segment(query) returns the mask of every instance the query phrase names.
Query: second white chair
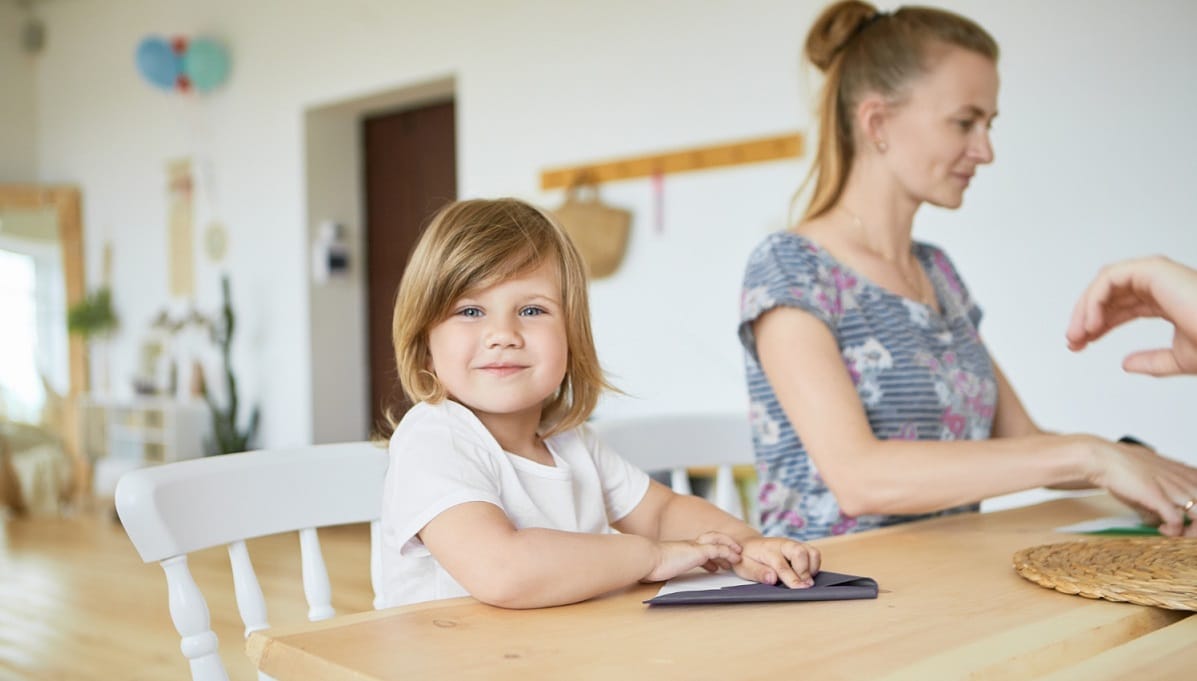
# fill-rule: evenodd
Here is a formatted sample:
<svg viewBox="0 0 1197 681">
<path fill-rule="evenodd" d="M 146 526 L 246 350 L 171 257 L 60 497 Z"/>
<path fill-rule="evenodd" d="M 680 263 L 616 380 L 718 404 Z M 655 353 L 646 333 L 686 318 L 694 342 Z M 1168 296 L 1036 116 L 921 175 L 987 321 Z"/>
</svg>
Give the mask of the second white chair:
<svg viewBox="0 0 1197 681">
<path fill-rule="evenodd" d="M 751 464 L 754 459 L 751 432 L 747 413 L 694 413 L 594 420 L 590 425 L 603 440 L 622 456 L 646 471 L 670 471 L 672 488 L 676 493 L 691 494 L 688 468 L 714 466 L 716 473 L 711 501 L 720 508 L 742 519 L 746 517 L 734 476 L 733 466 L 737 464 Z"/>
</svg>

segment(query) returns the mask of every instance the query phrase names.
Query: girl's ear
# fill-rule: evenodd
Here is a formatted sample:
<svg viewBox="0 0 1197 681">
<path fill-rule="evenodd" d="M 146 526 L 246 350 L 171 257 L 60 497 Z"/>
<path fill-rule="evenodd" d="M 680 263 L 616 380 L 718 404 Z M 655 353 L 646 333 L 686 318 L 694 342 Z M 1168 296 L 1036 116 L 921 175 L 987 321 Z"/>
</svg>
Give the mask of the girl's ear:
<svg viewBox="0 0 1197 681">
<path fill-rule="evenodd" d="M 883 97 L 878 94 L 871 94 L 863 98 L 856 108 L 855 117 L 856 128 L 858 132 L 858 143 L 862 148 L 857 151 L 862 151 L 865 144 L 880 153 L 884 153 L 888 147 L 886 124 L 889 106 Z"/>
</svg>

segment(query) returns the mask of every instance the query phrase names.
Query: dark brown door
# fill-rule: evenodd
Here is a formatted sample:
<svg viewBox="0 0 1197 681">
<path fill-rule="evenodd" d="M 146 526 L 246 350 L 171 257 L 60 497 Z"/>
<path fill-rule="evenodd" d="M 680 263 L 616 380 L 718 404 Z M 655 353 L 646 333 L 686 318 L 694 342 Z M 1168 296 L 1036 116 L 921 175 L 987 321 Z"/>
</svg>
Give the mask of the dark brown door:
<svg viewBox="0 0 1197 681">
<path fill-rule="evenodd" d="M 398 383 L 391 336 L 393 309 L 397 288 L 410 253 L 432 214 L 456 197 L 455 133 L 454 104 L 449 102 L 364 119 L 363 125 L 368 282 L 368 313 L 372 417 L 372 426 L 383 427 L 387 411 L 397 418 L 408 408 Z"/>
</svg>

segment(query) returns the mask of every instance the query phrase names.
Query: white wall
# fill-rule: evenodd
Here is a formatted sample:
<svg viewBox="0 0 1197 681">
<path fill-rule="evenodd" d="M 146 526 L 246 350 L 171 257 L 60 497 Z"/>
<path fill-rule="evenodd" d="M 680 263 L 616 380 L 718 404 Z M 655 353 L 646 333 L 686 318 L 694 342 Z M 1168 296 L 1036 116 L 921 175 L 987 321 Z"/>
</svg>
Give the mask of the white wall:
<svg viewBox="0 0 1197 681">
<path fill-rule="evenodd" d="M 35 58 L 24 51 L 21 44 L 21 33 L 27 14 L 14 3 L 0 3 L 0 83 L 4 91 L 0 95 L 0 182 L 30 182 L 36 176 L 35 151 L 35 137 L 36 125 L 34 87 Z"/>
<path fill-rule="evenodd" d="M 319 377 L 310 334 L 324 306 L 309 292 L 307 262 L 310 224 L 304 165 L 307 115 L 327 105 L 452 76 L 457 97 L 459 194 L 464 197 L 514 194 L 554 206 L 562 197 L 537 190 L 543 168 L 809 128 L 810 95 L 797 67 L 800 39 L 823 3 L 791 0 L 638 2 L 634 0 L 457 2 L 223 0 L 164 3 L 128 0 L 48 4 L 49 49 L 40 61 L 37 80 L 38 158 L 42 179 L 78 181 L 84 188 L 89 259 L 98 258 L 97 231 L 114 239 L 116 254 L 115 298 L 125 324 L 114 358 L 117 378 L 132 370 L 139 330 L 165 299 L 163 162 L 184 153 L 208 160 L 211 195 L 196 204 L 229 225 L 234 296 L 242 322 L 235 359 L 248 397 L 265 405 L 262 444 L 273 446 L 309 441 L 314 437 L 314 393 L 331 397 L 347 387 Z M 1062 332 L 1072 300 L 1100 263 L 1127 255 L 1160 251 L 1197 264 L 1197 195 L 1186 187 L 1196 177 L 1197 139 L 1188 133 L 1197 105 L 1186 74 L 1197 68 L 1197 50 L 1184 34 L 1197 20 L 1197 5 L 1187 2 L 1014 1 L 999 3 L 960 0 L 942 3 L 985 24 L 1003 45 L 1001 115 L 994 130 L 998 162 L 978 175 L 960 212 L 926 211 L 918 220 L 917 235 L 948 248 L 986 312 L 983 332 L 1013 383 L 1043 426 L 1115 436 L 1127 431 L 1196 462 L 1190 408 L 1197 385 L 1192 379 L 1160 381 L 1123 376 L 1117 362 L 1129 347 L 1165 341 L 1158 324 L 1129 328 L 1078 357 L 1065 351 Z M 603 186 L 603 198 L 637 213 L 627 259 L 617 276 L 593 284 L 593 313 L 601 358 L 630 397 L 604 402 L 599 414 L 743 408 L 741 353 L 735 337 L 740 276 L 747 253 L 766 233 L 784 227 L 788 202 L 806 164 L 784 162 L 667 177 L 663 231 L 653 229 L 651 183 L 635 180 Z M 227 88 L 207 98 L 161 94 L 139 81 L 131 59 L 137 40 L 152 32 L 221 34 L 233 46 L 234 72 Z M 217 266 L 199 262 L 200 306 L 215 307 Z"/>
</svg>

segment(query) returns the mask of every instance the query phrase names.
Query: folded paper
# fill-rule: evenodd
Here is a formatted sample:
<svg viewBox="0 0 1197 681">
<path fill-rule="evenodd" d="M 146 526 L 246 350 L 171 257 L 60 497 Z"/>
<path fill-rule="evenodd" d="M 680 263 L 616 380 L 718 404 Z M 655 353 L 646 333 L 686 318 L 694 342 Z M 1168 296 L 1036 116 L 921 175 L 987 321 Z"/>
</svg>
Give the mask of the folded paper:
<svg viewBox="0 0 1197 681">
<path fill-rule="evenodd" d="M 672 580 L 656 597 L 643 602 L 653 605 L 740 603 L 794 601 L 814 601 L 868 599 L 877 598 L 878 592 L 877 582 L 871 578 L 825 571 L 815 575 L 813 586 L 802 589 L 791 589 L 783 584 L 773 585 L 762 584 L 719 575 L 678 580 Z M 704 586 L 704 581 L 712 586 Z"/>
</svg>

